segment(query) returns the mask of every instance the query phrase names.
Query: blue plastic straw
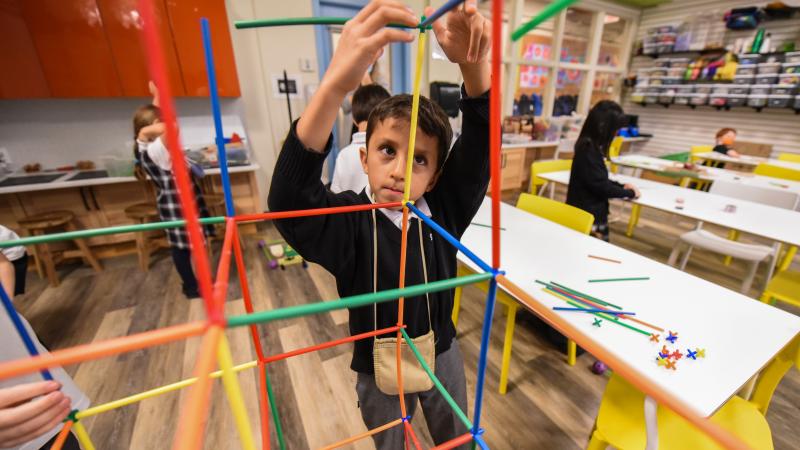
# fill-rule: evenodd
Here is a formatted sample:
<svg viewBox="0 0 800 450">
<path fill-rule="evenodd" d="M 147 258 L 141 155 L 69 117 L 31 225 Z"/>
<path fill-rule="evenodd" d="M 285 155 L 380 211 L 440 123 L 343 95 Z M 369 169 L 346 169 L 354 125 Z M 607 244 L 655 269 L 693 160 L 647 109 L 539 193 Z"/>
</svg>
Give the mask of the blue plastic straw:
<svg viewBox="0 0 800 450">
<path fill-rule="evenodd" d="M 496 278 L 492 278 L 489 285 L 483 325 L 477 372 L 475 403 L 472 434 L 477 439 L 480 428 L 480 422 L 482 406 L 482 399 L 484 390 L 485 376 L 490 335 L 496 297 L 497 285 Z"/>
<path fill-rule="evenodd" d="M 422 28 L 426 27 L 430 25 L 439 18 L 446 13 L 460 4 L 464 2 L 464 0 L 450 0 L 438 9 L 429 17 L 427 19 L 420 23 L 419 27 Z"/>
<path fill-rule="evenodd" d="M 552 309 L 556 311 L 571 311 L 588 312 L 592 313 L 599 312 L 618 315 L 622 314 L 623 315 L 636 315 L 632 312 L 616 311 L 612 310 L 592 308 L 583 308 L 561 307 L 553 307 Z"/>
<path fill-rule="evenodd" d="M 488 446 L 484 441 L 481 435 L 473 435 L 474 440 L 482 450 L 489 450 Z"/>
<path fill-rule="evenodd" d="M 0 284 L 0 297 L 9 317 L 14 325 L 28 352 L 32 357 L 40 355 L 32 339 L 12 303 L 1 282 Z M 48 369 L 44 369 L 40 371 L 43 378 L 48 381 L 52 381 L 54 379 Z"/>
<path fill-rule="evenodd" d="M 495 273 L 494 269 L 462 244 L 453 236 L 434 221 L 409 202 L 407 205 L 411 211 L 415 213 L 418 217 L 441 236 L 455 247 L 486 272 Z"/>
<path fill-rule="evenodd" d="M 206 66 L 209 88 L 209 92 L 216 135 L 215 140 L 217 146 L 221 180 L 224 194 L 227 218 L 235 215 L 228 169 L 221 115 L 217 83 L 214 64 L 210 32 L 208 18 L 201 18 L 201 24 L 203 44 L 205 53 Z"/>
</svg>

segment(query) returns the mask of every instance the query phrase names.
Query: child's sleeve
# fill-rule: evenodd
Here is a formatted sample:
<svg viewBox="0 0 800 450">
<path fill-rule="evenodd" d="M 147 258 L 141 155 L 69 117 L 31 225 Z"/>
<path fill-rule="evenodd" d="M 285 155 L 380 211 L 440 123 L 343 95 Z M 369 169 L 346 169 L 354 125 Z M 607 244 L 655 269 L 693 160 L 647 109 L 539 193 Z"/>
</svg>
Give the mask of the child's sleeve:
<svg viewBox="0 0 800 450">
<path fill-rule="evenodd" d="M 581 176 L 589 190 L 597 195 L 608 199 L 613 198 L 631 198 L 635 196 L 634 190 L 626 189 L 621 184 L 608 178 L 608 172 L 602 155 L 597 151 L 587 150 L 583 152 L 583 157 L 586 158 L 586 164 L 579 164 L 579 168 L 584 168 L 575 175 Z M 576 160 L 580 158 L 576 153 Z"/>
<path fill-rule="evenodd" d="M 268 204 L 270 211 L 288 211 L 352 205 L 358 203 L 358 197 L 351 193 L 334 194 L 327 190 L 320 179 L 322 168 L 331 146 L 331 137 L 327 142 L 325 152 L 319 153 L 305 147 L 296 134 L 296 121 L 287 136 L 275 167 L 271 183 Z M 343 213 L 297 218 L 276 220 L 275 224 L 284 239 L 306 260 L 320 264 L 335 275 L 353 260 L 356 219 L 355 213 Z"/>
<path fill-rule="evenodd" d="M 462 114 L 462 132 L 450 151 L 437 184 L 426 197 L 441 205 L 439 209 L 444 220 L 456 237 L 461 236 L 480 207 L 487 190 L 489 179 L 489 91 L 477 97 L 468 97 L 462 84 L 460 107 Z"/>
</svg>

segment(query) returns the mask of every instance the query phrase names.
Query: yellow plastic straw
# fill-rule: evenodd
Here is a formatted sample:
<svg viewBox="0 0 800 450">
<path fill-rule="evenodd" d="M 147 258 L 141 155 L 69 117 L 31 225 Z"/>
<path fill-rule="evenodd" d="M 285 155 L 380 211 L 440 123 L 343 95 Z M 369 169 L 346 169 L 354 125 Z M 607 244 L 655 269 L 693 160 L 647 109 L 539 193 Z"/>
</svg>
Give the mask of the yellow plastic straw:
<svg viewBox="0 0 800 450">
<path fill-rule="evenodd" d="M 116 400 L 81 411 L 75 414 L 76 419 L 81 419 L 122 407 L 144 400 L 187 387 L 195 383 L 198 379 L 194 377 L 156 388 Z M 232 370 L 237 373 L 247 369 L 254 368 L 257 366 L 257 361 L 253 360 L 233 367 Z M 223 373 L 221 369 L 210 374 L 210 378 L 221 378 Z"/>
<path fill-rule="evenodd" d="M 81 422 L 75 422 L 72 428 L 83 450 L 96 450 L 85 428 Z"/>
<path fill-rule="evenodd" d="M 256 448 L 250 424 L 239 383 L 236 374 L 233 369 L 233 361 L 227 339 L 223 333 L 219 339 L 218 352 L 218 361 L 222 371 L 222 379 L 228 401 L 235 420 L 236 426 L 240 436 L 242 447 L 246 450 L 255 450 Z"/>
<path fill-rule="evenodd" d="M 346 439 L 324 447 L 320 450 L 329 450 L 341 447 L 364 438 L 381 432 L 402 423 L 402 419 L 397 419 L 393 421 L 376 428 Z"/>
<path fill-rule="evenodd" d="M 425 51 L 426 33 L 420 31 L 418 39 L 418 48 L 415 75 L 413 90 L 411 115 L 410 124 L 410 132 L 406 165 L 405 182 L 403 198 L 403 203 L 405 209 L 405 205 L 410 199 L 410 193 L 414 154 L 416 133 L 418 120 L 418 114 L 422 68 L 424 60 Z"/>
</svg>

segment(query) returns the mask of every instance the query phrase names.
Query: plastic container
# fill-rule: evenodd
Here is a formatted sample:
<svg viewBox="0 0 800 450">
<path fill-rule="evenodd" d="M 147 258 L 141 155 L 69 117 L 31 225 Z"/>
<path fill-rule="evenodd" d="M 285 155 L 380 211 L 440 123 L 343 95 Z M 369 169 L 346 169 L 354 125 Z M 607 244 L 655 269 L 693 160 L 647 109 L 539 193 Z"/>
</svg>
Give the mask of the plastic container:
<svg viewBox="0 0 800 450">
<path fill-rule="evenodd" d="M 734 78 L 734 83 L 737 84 L 753 84 L 755 80 L 755 76 L 753 75 L 735 75 Z"/>
<path fill-rule="evenodd" d="M 695 85 L 691 84 L 680 84 L 682 85 L 678 85 L 674 86 L 674 89 L 677 94 L 689 94 L 694 92 L 694 89 Z"/>
<path fill-rule="evenodd" d="M 787 108 L 791 106 L 793 98 L 793 96 L 789 95 L 770 95 L 768 98 L 768 106 L 771 108 Z"/>
<path fill-rule="evenodd" d="M 794 63 L 800 63 L 800 51 L 796 51 L 792 52 L 789 52 L 785 53 L 785 61 L 787 64 Z"/>
<path fill-rule="evenodd" d="M 691 99 L 694 94 L 688 93 L 685 93 L 681 94 L 676 94 L 673 101 L 675 105 L 689 105 Z"/>
<path fill-rule="evenodd" d="M 649 85 L 652 86 L 661 86 L 663 83 L 663 77 L 659 76 L 654 76 L 649 79 Z"/>
<path fill-rule="evenodd" d="M 726 94 L 711 94 L 709 100 L 709 105 L 714 106 L 726 106 L 727 104 L 728 95 Z"/>
<path fill-rule="evenodd" d="M 666 76 L 668 77 L 662 77 L 662 81 L 663 85 L 671 86 L 681 84 L 684 78 L 680 77 L 670 77 Z"/>
<path fill-rule="evenodd" d="M 651 69 L 650 73 L 650 77 L 663 77 L 667 75 L 668 68 L 660 68 L 656 67 Z"/>
<path fill-rule="evenodd" d="M 750 85 L 750 92 L 748 92 L 752 95 L 767 95 L 769 94 L 772 87 L 772 85 L 769 85 L 758 84 L 754 85 Z"/>
<path fill-rule="evenodd" d="M 667 58 L 659 58 L 654 61 L 653 66 L 656 68 L 667 68 L 671 66 L 671 59 Z"/>
<path fill-rule="evenodd" d="M 742 106 L 746 105 L 747 101 L 747 95 L 739 94 L 727 94 L 727 106 L 735 107 L 738 106 Z"/>
<path fill-rule="evenodd" d="M 694 92 L 697 93 L 705 94 L 709 94 L 712 92 L 714 85 L 712 84 L 695 84 L 694 87 Z"/>
<path fill-rule="evenodd" d="M 645 95 L 646 95 L 644 91 L 635 91 L 631 94 L 630 99 L 630 101 L 634 103 L 643 103 Z"/>
<path fill-rule="evenodd" d="M 705 105 L 708 103 L 709 95 L 708 93 L 696 93 L 692 94 L 687 94 L 691 96 L 689 102 L 690 105 L 699 106 Z"/>
<path fill-rule="evenodd" d="M 768 102 L 768 95 L 759 95 L 749 94 L 747 100 L 747 105 L 752 107 L 761 108 L 766 106 Z"/>
<path fill-rule="evenodd" d="M 757 65 L 758 69 L 758 75 L 771 74 L 778 74 L 781 70 L 782 64 L 777 62 L 772 63 L 761 63 Z"/>
<path fill-rule="evenodd" d="M 644 103 L 647 104 L 653 104 L 658 103 L 659 95 L 660 94 L 647 93 L 644 97 Z"/>
<path fill-rule="evenodd" d="M 671 58 L 670 61 L 670 67 L 673 68 L 679 68 L 686 69 L 691 61 L 692 60 L 690 58 L 682 57 L 679 58 Z"/>
<path fill-rule="evenodd" d="M 758 66 L 754 64 L 752 65 L 741 65 L 741 64 L 737 66 L 736 76 L 737 75 L 755 75 L 757 71 Z"/>
<path fill-rule="evenodd" d="M 659 94 L 658 99 L 658 103 L 661 104 L 670 104 L 674 101 L 675 93 L 672 91 L 668 92 L 666 92 Z"/>
<path fill-rule="evenodd" d="M 800 110 L 800 95 L 796 95 L 794 98 L 794 103 L 793 108 L 796 110 Z"/>
<path fill-rule="evenodd" d="M 739 85 L 733 84 L 735 85 L 731 85 L 729 90 L 728 91 L 729 94 L 740 95 L 745 95 L 750 93 L 751 87 L 754 85 Z"/>
<path fill-rule="evenodd" d="M 785 73 L 779 75 L 779 84 L 800 84 L 800 73 Z"/>
<path fill-rule="evenodd" d="M 778 84 L 779 77 L 778 74 L 770 74 L 762 75 L 760 74 L 755 77 L 755 84 Z"/>
<path fill-rule="evenodd" d="M 655 86 L 651 85 L 642 89 L 645 93 L 650 94 L 658 94 L 662 92 L 663 88 L 660 86 Z"/>
<path fill-rule="evenodd" d="M 782 66 L 783 70 L 781 71 L 784 73 L 800 73 L 800 62 L 794 62 L 790 63 L 784 63 Z"/>
<path fill-rule="evenodd" d="M 761 54 L 742 54 L 738 56 L 739 64 L 744 65 L 751 65 L 758 64 L 761 59 Z"/>
<path fill-rule="evenodd" d="M 728 94 L 730 89 L 734 85 L 728 84 L 714 84 L 712 90 L 712 95 L 715 94 Z"/>
<path fill-rule="evenodd" d="M 669 77 L 675 77 L 683 79 L 686 71 L 686 68 L 680 67 L 672 67 L 667 69 L 667 71 L 666 75 Z"/>
<path fill-rule="evenodd" d="M 790 95 L 790 96 L 795 94 L 797 90 L 797 85 L 787 84 L 779 84 L 777 85 L 773 85 L 771 89 L 770 94 L 775 95 Z"/>
</svg>

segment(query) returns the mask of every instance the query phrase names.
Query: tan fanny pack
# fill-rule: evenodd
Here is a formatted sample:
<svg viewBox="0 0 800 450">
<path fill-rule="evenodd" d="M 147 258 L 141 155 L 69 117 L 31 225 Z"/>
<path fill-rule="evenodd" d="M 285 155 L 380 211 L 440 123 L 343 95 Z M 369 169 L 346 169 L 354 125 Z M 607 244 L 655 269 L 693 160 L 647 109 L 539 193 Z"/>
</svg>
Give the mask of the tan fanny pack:
<svg viewBox="0 0 800 450">
<path fill-rule="evenodd" d="M 398 395 L 397 346 L 397 337 L 374 338 L 373 349 L 373 360 L 376 385 L 386 395 Z M 401 371 L 403 382 L 403 393 L 425 392 L 433 388 L 433 382 L 424 369 L 405 340 L 401 339 L 400 345 L 401 363 Z M 421 336 L 411 339 L 431 371 L 435 371 L 435 341 L 434 332 L 431 325 L 429 296 L 426 292 L 426 299 L 428 314 L 429 332 Z M 374 208 L 372 212 L 373 226 L 373 287 L 377 292 L 377 230 Z M 428 281 L 422 234 L 422 224 L 419 220 L 418 225 L 420 251 L 424 274 L 424 278 L 426 285 Z M 377 329 L 377 304 L 374 304 L 374 329 Z"/>
</svg>

